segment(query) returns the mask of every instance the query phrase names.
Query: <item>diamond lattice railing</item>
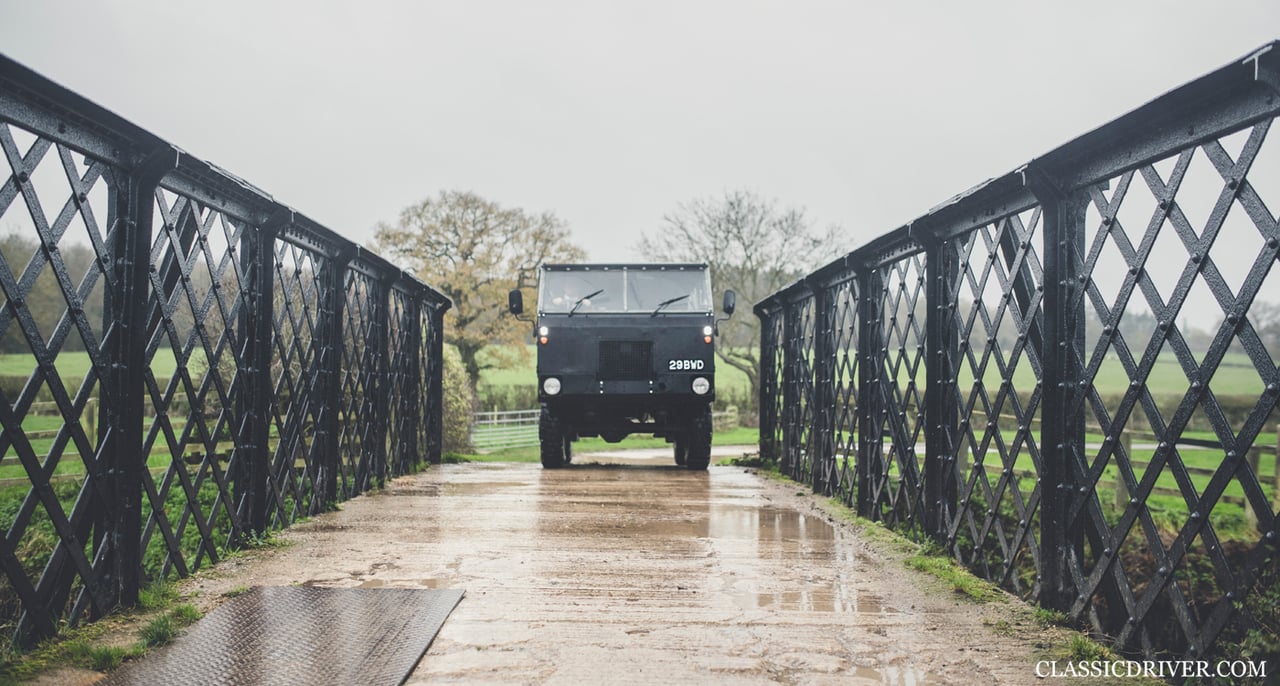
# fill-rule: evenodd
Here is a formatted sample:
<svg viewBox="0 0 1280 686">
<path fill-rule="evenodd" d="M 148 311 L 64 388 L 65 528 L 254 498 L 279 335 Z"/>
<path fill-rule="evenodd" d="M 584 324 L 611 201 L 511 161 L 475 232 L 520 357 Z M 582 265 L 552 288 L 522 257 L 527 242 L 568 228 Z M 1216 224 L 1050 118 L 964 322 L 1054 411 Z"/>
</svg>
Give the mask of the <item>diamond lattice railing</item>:
<svg viewBox="0 0 1280 686">
<path fill-rule="evenodd" d="M 109 204 L 118 170 L 15 125 L 0 123 L 0 144 L 7 173 L 0 188 L 0 282 L 5 304 L 0 310 L 0 350 L 14 370 L 0 387 L 0 489 L 15 506 L 0 516 L 5 536 L 0 541 L 0 629 L 7 634 L 50 633 L 62 616 L 78 619 L 87 611 L 98 615 L 110 609 L 110 600 L 96 590 L 102 577 L 102 547 L 93 539 L 92 522 L 101 512 L 116 512 L 116 504 L 105 497 L 100 468 L 97 391 L 106 372 L 105 339 L 110 335 L 104 320 L 111 275 L 102 268 L 110 261 L 109 245 L 117 239 L 119 227 L 110 221 Z"/>
<path fill-rule="evenodd" d="M 872 505 L 877 517 L 894 526 L 903 525 L 914 532 L 922 503 L 920 466 L 922 455 L 917 446 L 923 439 L 925 355 L 925 256 L 914 254 L 880 267 L 882 298 L 880 326 L 882 347 L 878 361 L 880 374 L 875 392 L 881 396 L 879 423 L 882 459 L 872 477 Z"/>
<path fill-rule="evenodd" d="M 388 410 L 387 424 L 389 428 L 387 455 L 393 470 L 402 473 L 410 470 L 420 462 L 424 444 L 417 443 L 418 436 L 415 430 L 416 418 L 420 411 L 419 351 L 420 347 L 417 303 L 411 294 L 397 287 L 390 290 L 388 343 L 389 347 Z"/>
<path fill-rule="evenodd" d="M 238 328 L 246 297 L 245 276 L 235 255 L 247 224 L 177 192 L 160 189 L 156 194 L 155 226 L 151 254 L 151 298 L 148 315 L 147 367 L 143 374 L 148 400 L 143 453 L 151 457 L 143 480 L 149 508 L 143 533 L 143 545 L 147 550 L 149 572 L 164 577 L 173 569 L 183 576 L 199 568 L 205 559 L 216 563 L 220 550 L 243 532 L 231 483 L 233 464 L 244 457 L 236 439 L 236 401 L 243 365 L 237 356 L 242 347 Z"/>
<path fill-rule="evenodd" d="M 814 489 L 837 491 L 861 513 L 917 536 L 933 536 L 974 572 L 1090 625 L 1129 655 L 1236 658 L 1248 646 L 1275 643 L 1280 619 L 1272 591 L 1280 581 L 1280 366 L 1280 287 L 1280 149 L 1266 141 L 1279 108 L 1280 54 L 1273 43 L 995 179 L 974 187 L 765 298 L 755 309 L 763 323 L 762 442 L 777 434 L 774 417 L 814 416 L 818 435 Z M 798 343 L 792 307 L 808 284 L 820 284 L 817 346 Z M 828 478 L 857 430 L 856 485 Z M 816 393 L 778 392 L 768 379 L 802 379 L 816 369 Z M 854 270 L 864 303 L 855 310 L 834 285 L 847 274 Z"/>
<path fill-rule="evenodd" d="M 323 255 L 297 244 L 279 240 L 276 246 L 275 262 L 272 373 L 273 394 L 272 425 L 279 439 L 273 449 L 270 476 L 273 525 L 281 526 L 323 510 L 321 482 L 326 469 L 322 427 L 326 416 L 324 360 L 324 292 L 322 276 L 329 263 Z"/>
<path fill-rule="evenodd" d="M 356 270 L 349 270 L 346 277 L 341 376 L 339 447 L 341 457 L 339 490 L 348 497 L 363 491 L 385 478 L 382 462 L 381 427 L 375 403 L 384 391 L 379 385 L 381 359 L 384 354 L 382 333 L 378 325 L 378 309 L 383 301 L 383 288 L 372 278 Z"/>
<path fill-rule="evenodd" d="M 858 453 L 858 432 L 859 366 L 858 332 L 861 322 L 859 316 L 859 294 L 856 280 L 849 278 L 831 287 L 832 327 L 834 363 L 832 377 L 834 396 L 832 469 L 835 478 L 830 481 L 829 493 L 847 504 L 853 504 L 856 485 L 856 461 Z"/>
<path fill-rule="evenodd" d="M 814 376 L 813 356 L 815 324 L 814 318 L 815 298 L 811 294 L 787 305 L 784 334 L 787 359 L 786 373 L 784 373 L 782 394 L 784 398 L 782 421 L 783 450 L 781 464 L 784 473 L 801 482 L 808 482 L 812 479 L 813 459 L 812 443 Z"/>
<path fill-rule="evenodd" d="M 440 455 L 440 320 L 449 303 L 441 294 L 244 182 L 0 55 L 0 399 L 0 627 L 14 646 L 27 647 L 68 627 L 136 602 L 143 586 L 160 578 L 191 573 L 247 541 L 356 494 L 366 485 Z M 352 254 L 371 288 L 345 291 Z M 363 452 L 350 461 L 355 478 L 337 483 L 344 447 Z M 396 297 L 396 323 L 389 320 L 388 282 L 404 287 Z M 344 364 L 359 371 L 358 389 L 343 385 Z M 343 404 L 344 390 L 368 405 Z M 385 455 L 390 447 L 404 458 L 390 464 Z M 359 353 L 338 336 L 346 329 Z"/>
<path fill-rule="evenodd" d="M 1038 526 L 1038 477 L 1041 458 L 1037 443 L 1041 369 L 1040 365 L 1042 270 L 1034 247 L 1040 216 L 1037 207 L 984 226 L 953 243 L 961 268 L 952 292 L 956 298 L 953 324 L 959 332 L 959 363 L 952 366 L 959 413 L 960 444 L 958 448 L 959 507 L 948 528 L 948 544 L 954 547 L 959 561 L 1024 597 L 1033 591 L 1039 568 L 1035 531 Z"/>
<path fill-rule="evenodd" d="M 1113 481 L 1115 498 L 1100 498 L 1098 487 L 1072 510 L 1086 536 L 1077 583 L 1092 601 L 1086 612 L 1096 628 L 1117 634 L 1120 641 L 1148 653 L 1161 649 L 1194 654 L 1203 651 L 1220 630 L 1233 596 L 1243 595 L 1257 571 L 1221 534 L 1235 540 L 1240 521 L 1246 521 L 1245 538 L 1260 539 L 1275 528 L 1274 483 L 1263 484 L 1259 461 L 1248 459 L 1275 410 L 1276 359 L 1280 359 L 1280 336 L 1268 336 L 1264 317 L 1275 304 L 1276 221 L 1260 196 L 1260 188 L 1277 188 L 1274 166 L 1258 165 L 1269 127 L 1269 120 L 1230 137 L 1183 150 L 1178 155 L 1113 178 L 1110 189 L 1093 189 L 1081 256 L 1088 279 L 1077 296 L 1089 329 L 1079 353 L 1084 375 L 1081 408 L 1101 439 L 1076 460 L 1077 477 L 1087 485 Z M 1128 380 L 1123 390 L 1109 390 L 1108 378 Z M 1203 560 L 1212 573 L 1194 572 L 1193 560 Z"/>
</svg>

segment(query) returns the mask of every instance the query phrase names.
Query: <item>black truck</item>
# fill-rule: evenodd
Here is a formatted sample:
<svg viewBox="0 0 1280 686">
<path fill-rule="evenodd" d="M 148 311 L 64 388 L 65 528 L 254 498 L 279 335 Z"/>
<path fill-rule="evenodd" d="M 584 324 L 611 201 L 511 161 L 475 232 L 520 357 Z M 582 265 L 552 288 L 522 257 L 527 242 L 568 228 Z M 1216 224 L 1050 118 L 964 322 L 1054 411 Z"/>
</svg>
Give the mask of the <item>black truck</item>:
<svg viewBox="0 0 1280 686">
<path fill-rule="evenodd" d="M 598 436 L 613 444 L 634 433 L 648 433 L 674 444 L 675 462 L 692 470 L 706 470 L 710 460 L 715 374 L 714 346 L 717 328 L 707 264 L 548 264 L 541 267 L 534 332 L 537 358 L 541 462 L 545 468 L 560 468 L 571 461 L 571 443 L 579 437 Z M 520 290 L 510 292 L 509 310 L 518 317 L 525 310 Z M 733 291 L 725 291 L 721 309 L 730 316 L 736 304 Z"/>
</svg>

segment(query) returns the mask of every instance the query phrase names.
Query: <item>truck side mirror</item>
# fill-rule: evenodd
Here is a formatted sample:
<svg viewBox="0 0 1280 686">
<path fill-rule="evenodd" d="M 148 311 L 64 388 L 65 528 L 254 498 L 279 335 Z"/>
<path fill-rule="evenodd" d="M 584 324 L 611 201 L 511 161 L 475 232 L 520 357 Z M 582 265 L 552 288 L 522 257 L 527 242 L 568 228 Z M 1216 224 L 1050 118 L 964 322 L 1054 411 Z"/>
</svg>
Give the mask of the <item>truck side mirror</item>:
<svg viewBox="0 0 1280 686">
<path fill-rule="evenodd" d="M 518 289 L 514 289 L 509 292 L 508 301 L 508 308 L 511 314 L 518 316 L 523 313 L 523 299 L 522 292 Z"/>
<path fill-rule="evenodd" d="M 728 315 L 732 315 L 736 307 L 736 293 L 732 290 L 726 290 L 723 297 L 722 310 Z"/>
</svg>

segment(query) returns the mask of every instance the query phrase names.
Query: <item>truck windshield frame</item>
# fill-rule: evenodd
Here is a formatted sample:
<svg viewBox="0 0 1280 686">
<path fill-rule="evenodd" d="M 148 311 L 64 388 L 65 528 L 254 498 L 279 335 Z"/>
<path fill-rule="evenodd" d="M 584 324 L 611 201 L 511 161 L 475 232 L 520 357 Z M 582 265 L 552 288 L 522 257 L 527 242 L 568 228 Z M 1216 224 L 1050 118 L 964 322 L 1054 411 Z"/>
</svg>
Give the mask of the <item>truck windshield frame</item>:
<svg viewBox="0 0 1280 686">
<path fill-rule="evenodd" d="M 647 316 L 674 314 L 708 314 L 714 310 L 708 269 L 702 267 L 648 268 L 618 266 L 593 269 L 568 269 L 544 270 L 541 276 L 538 309 L 541 314 L 561 314 L 577 316 L 592 314 L 643 314 Z"/>
</svg>

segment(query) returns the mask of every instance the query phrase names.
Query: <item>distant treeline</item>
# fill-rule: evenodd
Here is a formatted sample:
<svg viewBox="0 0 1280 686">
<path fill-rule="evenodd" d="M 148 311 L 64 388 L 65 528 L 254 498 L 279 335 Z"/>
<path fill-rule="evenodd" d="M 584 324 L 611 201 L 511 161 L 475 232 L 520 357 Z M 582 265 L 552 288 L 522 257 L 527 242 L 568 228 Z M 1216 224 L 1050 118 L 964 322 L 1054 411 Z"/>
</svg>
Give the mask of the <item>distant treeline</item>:
<svg viewBox="0 0 1280 686">
<path fill-rule="evenodd" d="M 85 315 L 97 334 L 101 332 L 104 310 L 104 281 L 95 264 L 96 257 L 92 248 L 85 244 L 70 243 L 59 246 L 58 252 L 67 268 L 67 277 L 74 292 L 91 287 L 83 303 Z M 42 263 L 34 283 L 23 299 L 34 320 L 41 337 L 48 342 L 59 321 L 68 313 L 67 299 L 59 284 L 52 265 L 41 257 L 35 262 Z M 36 238 L 13 233 L 0 236 L 0 255 L 15 280 L 21 285 L 26 268 L 41 249 Z M 8 311 L 0 315 L 0 353 L 29 353 L 31 348 L 19 322 Z M 58 349 L 69 351 L 82 351 L 86 349 L 83 339 L 73 330 Z M 95 272 L 89 276 L 90 282 L 85 280 L 91 269 Z"/>
<path fill-rule="evenodd" d="M 28 266 L 39 264 L 37 275 L 23 299 L 41 338 L 48 344 L 61 320 L 69 315 L 68 298 L 51 262 L 44 258 L 39 241 L 33 236 L 11 232 L 0 236 L 0 257 L 16 282 L 22 285 Z M 58 254 L 66 268 L 67 288 L 81 300 L 84 313 L 95 338 L 100 339 L 105 328 L 104 280 L 93 249 L 88 244 L 65 241 L 58 245 Z M 0 314 L 0 354 L 29 354 L 32 349 L 20 323 L 6 307 Z M 173 305 L 172 321 L 180 335 L 185 337 L 192 327 L 195 319 L 187 296 L 179 295 Z M 202 303 L 212 281 L 212 275 L 203 261 L 198 261 L 191 270 L 189 284 L 196 301 Z M 87 350 L 84 338 L 72 323 L 68 321 L 69 330 L 56 351 L 77 352 Z M 222 327 L 217 312 L 203 319 L 206 329 L 215 335 Z M 223 279 L 224 294 L 238 292 L 231 269 Z M 169 347 L 172 341 L 165 335 L 160 342 L 161 347 Z M 5 303 L 15 294 L 6 294 Z"/>
</svg>

